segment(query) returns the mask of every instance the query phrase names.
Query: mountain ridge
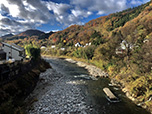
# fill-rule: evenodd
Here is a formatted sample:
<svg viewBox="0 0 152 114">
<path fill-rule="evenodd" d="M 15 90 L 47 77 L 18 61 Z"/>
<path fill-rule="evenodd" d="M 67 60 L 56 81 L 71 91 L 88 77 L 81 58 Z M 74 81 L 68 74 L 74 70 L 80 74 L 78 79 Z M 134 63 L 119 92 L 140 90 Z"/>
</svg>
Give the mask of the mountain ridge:
<svg viewBox="0 0 152 114">
<path fill-rule="evenodd" d="M 10 33 L 11 34 L 7 34 L 5 35 L 0 37 L 0 38 L 4 39 L 3 40 L 8 38 L 14 36 L 14 35 Z"/>
<path fill-rule="evenodd" d="M 29 29 L 27 30 L 22 32 L 16 35 L 10 36 L 12 37 L 8 37 L 5 39 L 10 40 L 23 39 L 25 38 L 36 37 L 39 39 L 43 39 L 48 38 L 51 34 L 55 33 L 51 31 L 48 33 L 46 33 L 42 31 L 35 29 Z"/>
<path fill-rule="evenodd" d="M 23 32 L 18 34 L 18 36 L 28 36 L 29 37 L 34 35 L 38 35 L 38 36 L 42 34 L 43 34 L 45 33 L 39 30 L 33 29 L 29 29 Z"/>
</svg>

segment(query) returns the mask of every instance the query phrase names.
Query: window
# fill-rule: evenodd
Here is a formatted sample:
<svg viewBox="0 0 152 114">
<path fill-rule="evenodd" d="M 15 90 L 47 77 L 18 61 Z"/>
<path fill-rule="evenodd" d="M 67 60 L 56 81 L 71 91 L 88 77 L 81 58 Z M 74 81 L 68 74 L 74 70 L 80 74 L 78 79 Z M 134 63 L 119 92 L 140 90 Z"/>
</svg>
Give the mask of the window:
<svg viewBox="0 0 152 114">
<path fill-rule="evenodd" d="M 23 52 L 19 51 L 19 56 L 23 56 Z"/>
</svg>

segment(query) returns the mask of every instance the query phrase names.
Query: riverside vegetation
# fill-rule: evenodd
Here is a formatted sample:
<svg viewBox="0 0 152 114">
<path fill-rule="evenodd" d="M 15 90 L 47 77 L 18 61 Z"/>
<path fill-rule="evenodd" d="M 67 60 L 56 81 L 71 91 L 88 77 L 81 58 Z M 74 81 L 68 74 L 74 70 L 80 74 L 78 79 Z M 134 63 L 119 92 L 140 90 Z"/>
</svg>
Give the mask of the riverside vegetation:
<svg viewBox="0 0 152 114">
<path fill-rule="evenodd" d="M 122 84 L 122 90 L 136 103 L 151 111 L 152 113 L 152 103 L 151 99 L 152 95 L 152 39 L 152 1 L 149 2 L 135 8 L 131 8 L 126 10 L 98 18 L 93 20 L 89 22 L 84 25 L 73 25 L 69 27 L 62 31 L 59 31 L 55 33 L 50 33 L 52 34 L 48 37 L 40 39 L 39 40 L 39 36 L 32 36 L 24 38 L 24 40 L 18 39 L 11 40 L 7 40 L 7 42 L 12 42 L 16 43 L 20 45 L 33 44 L 37 45 L 38 47 L 42 46 L 46 46 L 47 48 L 41 50 L 43 55 L 62 56 L 75 57 L 80 59 L 82 58 L 91 63 L 108 72 L 111 79 Z M 78 42 L 83 46 L 91 42 L 91 46 L 81 47 L 77 47 L 73 46 Z M 50 47 L 55 45 L 55 49 Z M 61 48 L 65 48 L 65 50 L 61 50 Z"/>
</svg>

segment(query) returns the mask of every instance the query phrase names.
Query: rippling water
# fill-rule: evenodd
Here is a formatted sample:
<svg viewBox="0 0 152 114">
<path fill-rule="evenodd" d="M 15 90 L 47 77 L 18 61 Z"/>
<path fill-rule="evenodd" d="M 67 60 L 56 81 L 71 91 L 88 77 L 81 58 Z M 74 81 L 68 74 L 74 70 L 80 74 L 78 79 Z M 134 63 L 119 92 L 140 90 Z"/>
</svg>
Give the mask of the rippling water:
<svg viewBox="0 0 152 114">
<path fill-rule="evenodd" d="M 66 61 L 63 59 L 57 59 L 53 58 L 51 59 L 46 59 L 51 65 L 52 66 L 54 70 L 50 69 L 40 75 L 40 78 L 43 78 L 44 82 L 39 82 L 37 87 L 35 91 L 38 101 L 33 104 L 33 108 L 29 110 L 29 113 L 34 114 L 38 114 L 36 113 L 42 114 L 46 113 L 47 114 L 101 114 L 150 114 L 143 109 L 139 107 L 138 107 L 131 101 L 120 91 L 118 87 L 114 87 L 110 86 L 109 81 L 109 79 L 105 78 L 96 78 L 89 75 L 87 70 L 81 67 L 79 67 L 74 63 L 70 63 Z M 121 101 L 118 103 L 111 103 L 107 100 L 103 90 L 104 87 L 109 87 L 114 93 Z M 39 91 L 41 87 L 42 86 L 44 86 L 42 91 Z M 35 95 L 34 92 L 33 95 Z M 37 93 L 38 90 L 39 92 Z"/>
</svg>

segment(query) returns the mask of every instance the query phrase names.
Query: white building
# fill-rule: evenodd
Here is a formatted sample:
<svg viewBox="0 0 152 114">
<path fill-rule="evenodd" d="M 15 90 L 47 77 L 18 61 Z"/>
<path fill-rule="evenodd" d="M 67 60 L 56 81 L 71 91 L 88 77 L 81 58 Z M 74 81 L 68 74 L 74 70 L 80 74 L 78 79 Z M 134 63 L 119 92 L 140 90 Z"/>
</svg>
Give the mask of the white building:
<svg viewBox="0 0 152 114">
<path fill-rule="evenodd" d="M 56 48 L 56 46 L 54 45 L 52 45 L 51 48 Z"/>
<path fill-rule="evenodd" d="M 75 47 L 83 47 L 83 45 L 81 45 L 78 41 L 75 45 Z"/>
<path fill-rule="evenodd" d="M 91 46 L 91 41 L 90 43 L 86 43 L 85 46 L 86 47 L 87 46 Z"/>
<path fill-rule="evenodd" d="M 25 49 L 15 44 L 10 44 L 12 45 L 2 42 L 2 48 L 5 53 L 6 51 L 7 61 L 9 59 L 22 60 L 25 58 Z"/>
<path fill-rule="evenodd" d="M 41 49 L 46 49 L 46 47 L 45 46 L 41 46 Z"/>
<path fill-rule="evenodd" d="M 65 48 L 60 48 L 60 50 L 65 51 Z"/>
<path fill-rule="evenodd" d="M 149 41 L 149 39 L 146 39 L 142 42 L 144 43 L 148 43 Z"/>
</svg>

